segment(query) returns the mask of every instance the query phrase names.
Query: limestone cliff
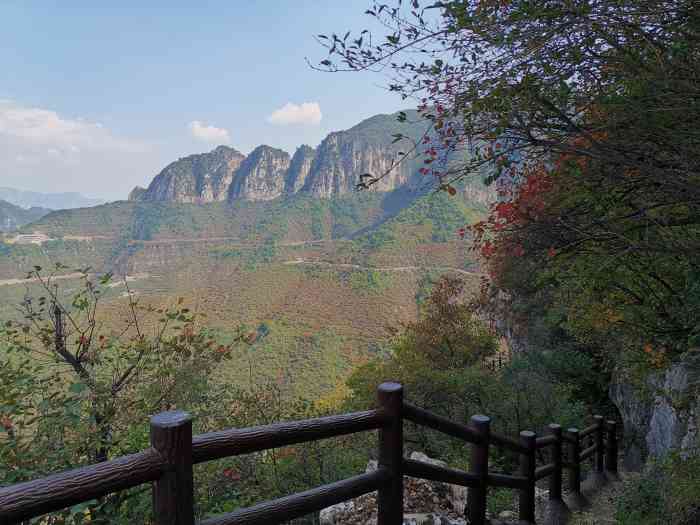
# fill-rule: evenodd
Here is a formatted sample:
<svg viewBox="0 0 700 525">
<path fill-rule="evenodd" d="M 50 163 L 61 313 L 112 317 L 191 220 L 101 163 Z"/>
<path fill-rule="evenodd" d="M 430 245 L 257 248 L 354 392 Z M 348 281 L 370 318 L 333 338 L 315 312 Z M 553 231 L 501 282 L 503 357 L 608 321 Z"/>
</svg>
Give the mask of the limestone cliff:
<svg viewBox="0 0 700 525">
<path fill-rule="evenodd" d="M 361 175 L 367 173 L 377 177 L 387 174 L 371 189 L 375 191 L 390 191 L 407 184 L 417 170 L 417 161 L 413 159 L 398 164 L 400 152 L 411 148 L 410 141 L 395 142 L 393 137 L 400 133 L 415 140 L 423 131 L 423 125 L 397 122 L 397 114 L 374 116 L 347 130 L 329 133 L 316 150 L 305 145 L 298 148 L 291 159 L 287 152 L 267 146 L 259 146 L 247 157 L 230 147 L 220 146 L 208 153 L 188 156 L 170 164 L 157 175 L 146 190 L 132 192 L 133 200 L 202 203 L 229 200 L 270 200 L 282 195 L 302 192 L 324 198 L 334 197 L 355 191 Z"/>
<path fill-rule="evenodd" d="M 414 140 L 418 138 L 422 130 L 419 125 L 400 123 L 396 121 L 396 115 L 377 115 L 362 122 L 350 129 L 329 134 L 319 146 L 309 174 L 302 190 L 316 196 L 327 198 L 354 191 L 361 175 L 367 173 L 377 177 L 386 174 L 372 189 L 376 191 L 390 191 L 408 183 L 411 177 L 417 170 L 416 162 L 412 160 L 398 163 L 400 152 L 408 150 L 412 144 L 408 141 L 392 142 L 395 134 L 400 133 Z"/>
<path fill-rule="evenodd" d="M 145 195 L 147 191 L 147 189 L 140 186 L 137 186 L 129 193 L 128 198 L 129 201 L 139 201 L 143 200 Z"/>
<path fill-rule="evenodd" d="M 229 191 L 229 201 L 244 200 L 254 201 L 269 200 L 279 197 L 285 190 L 285 178 L 290 165 L 290 156 L 285 151 L 267 146 L 259 146 L 242 162 L 237 170 Z"/>
<path fill-rule="evenodd" d="M 245 156 L 236 150 L 226 146 L 220 146 L 211 152 L 202 154 L 191 155 L 170 164 L 155 177 L 141 199 L 147 201 L 158 201 L 192 203 L 205 203 L 226 200 L 234 175 Z"/>
<path fill-rule="evenodd" d="M 303 187 L 310 172 L 313 161 L 316 155 L 316 151 L 308 145 L 302 145 L 297 149 L 292 158 L 289 169 L 286 176 L 285 185 L 285 193 L 295 193 Z"/>
<path fill-rule="evenodd" d="M 610 396 L 620 412 L 624 425 L 625 447 L 625 466 L 629 469 L 639 469 L 647 458 L 662 458 L 671 451 L 678 451 L 681 455 L 697 453 L 700 448 L 700 348 L 690 351 L 666 370 L 649 375 L 642 384 L 635 384 L 627 379 L 620 377 L 610 386 Z"/>
</svg>

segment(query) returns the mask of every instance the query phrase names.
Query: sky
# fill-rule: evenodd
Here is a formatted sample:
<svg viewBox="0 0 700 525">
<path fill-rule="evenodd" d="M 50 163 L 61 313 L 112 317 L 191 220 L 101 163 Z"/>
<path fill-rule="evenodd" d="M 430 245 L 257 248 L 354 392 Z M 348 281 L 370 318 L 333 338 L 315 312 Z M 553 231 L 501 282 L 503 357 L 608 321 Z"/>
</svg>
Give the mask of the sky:
<svg viewBox="0 0 700 525">
<path fill-rule="evenodd" d="M 42 192 L 76 191 L 107 200 L 125 199 L 134 185 L 146 186 L 165 165 L 186 155 L 208 151 L 223 143 L 247 153 L 262 143 L 292 152 L 301 144 L 317 145 L 329 132 L 349 128 L 363 119 L 379 113 L 390 113 L 407 107 L 407 103 L 385 89 L 389 79 L 378 73 L 325 73 L 312 70 L 305 59 L 317 63 L 328 54 L 314 39 L 316 34 L 376 28 L 365 11 L 370 0 L 243 0 L 183 2 L 100 2 L 4 0 L 0 3 L 0 185 Z"/>
</svg>

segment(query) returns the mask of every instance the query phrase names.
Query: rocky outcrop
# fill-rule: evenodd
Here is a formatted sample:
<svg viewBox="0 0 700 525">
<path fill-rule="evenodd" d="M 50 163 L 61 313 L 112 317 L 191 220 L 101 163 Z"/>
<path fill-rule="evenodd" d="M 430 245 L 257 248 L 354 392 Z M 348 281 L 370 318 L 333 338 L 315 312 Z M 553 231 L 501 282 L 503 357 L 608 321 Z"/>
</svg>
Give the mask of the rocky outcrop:
<svg viewBox="0 0 700 525">
<path fill-rule="evenodd" d="M 320 145 L 311 167 L 311 172 L 301 190 L 315 196 L 327 198 L 355 191 L 361 175 L 367 173 L 373 176 L 386 175 L 371 188 L 376 191 L 389 191 L 406 184 L 412 174 L 413 166 L 406 162 L 397 164 L 398 152 L 396 147 L 377 142 L 370 141 L 358 133 L 344 132 L 336 132 L 330 134 Z"/>
<path fill-rule="evenodd" d="M 680 360 L 672 365 L 665 371 L 649 375 L 643 385 L 634 385 L 630 382 L 619 378 L 610 386 L 610 396 L 620 412 L 624 425 L 625 447 L 625 468 L 632 470 L 640 469 L 647 458 L 661 458 L 671 451 L 678 451 L 683 456 L 700 453 L 700 348 L 689 352 Z"/>
<path fill-rule="evenodd" d="M 465 525 L 464 513 L 466 505 L 467 488 L 459 486 L 407 477 L 404 480 L 404 525 Z M 367 525 L 376 523 L 377 505 L 375 493 L 367 495 L 323 509 L 320 514 L 320 525 Z M 441 466 L 447 466 L 444 462 L 432 459 L 421 453 L 413 452 L 409 458 Z M 367 473 L 377 469 L 377 461 L 370 461 L 367 468 Z"/>
<path fill-rule="evenodd" d="M 247 200 L 254 201 L 269 200 L 279 197 L 285 190 L 285 177 L 290 166 L 290 156 L 285 151 L 267 146 L 259 146 L 240 164 L 229 191 L 229 200 Z"/>
<path fill-rule="evenodd" d="M 129 201 L 139 201 L 143 200 L 145 195 L 147 191 L 147 189 L 140 186 L 137 186 L 129 193 L 128 198 Z"/>
<path fill-rule="evenodd" d="M 289 169 L 285 178 L 285 193 L 296 193 L 303 187 L 310 172 L 313 161 L 316 155 L 316 151 L 308 145 L 302 145 L 297 149 L 292 158 Z"/>
<path fill-rule="evenodd" d="M 211 152 L 188 156 L 170 164 L 157 175 L 142 196 L 142 200 L 190 203 L 205 203 L 226 200 L 236 171 L 245 158 L 243 154 L 232 148 L 225 146 L 220 146 Z"/>
<path fill-rule="evenodd" d="M 397 115 L 376 115 L 347 130 L 330 133 L 316 149 L 306 145 L 299 146 L 291 159 L 287 152 L 267 146 L 259 146 L 247 157 L 230 147 L 220 146 L 208 153 L 188 156 L 170 164 L 156 176 L 145 192 L 140 191 L 131 194 L 140 200 L 197 203 L 230 200 L 271 200 L 283 194 L 305 193 L 322 198 L 331 198 L 354 192 L 365 174 L 381 179 L 371 186 L 372 191 L 391 191 L 419 181 L 420 177 L 415 177 L 422 159 L 402 157 L 401 152 L 410 152 L 425 130 L 414 111 L 411 122 L 397 122 Z M 468 186 L 463 196 L 471 201 L 484 202 L 490 199 L 493 193 L 484 186 L 476 184 Z M 399 135 L 410 138 L 397 141 L 393 139 Z"/>
</svg>

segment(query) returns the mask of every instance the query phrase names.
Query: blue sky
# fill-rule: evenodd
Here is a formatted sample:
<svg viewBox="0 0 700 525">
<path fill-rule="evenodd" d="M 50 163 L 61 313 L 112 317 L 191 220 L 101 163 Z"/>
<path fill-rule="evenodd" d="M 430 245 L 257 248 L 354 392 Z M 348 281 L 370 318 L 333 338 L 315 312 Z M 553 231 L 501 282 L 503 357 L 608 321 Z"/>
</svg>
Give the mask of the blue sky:
<svg viewBox="0 0 700 525">
<path fill-rule="evenodd" d="M 320 73 L 307 67 L 305 56 L 317 63 L 325 54 L 312 35 L 374 28 L 371 18 L 363 14 L 370 0 L 230 0 L 226 2 L 142 2 L 114 1 L 115 7 L 103 7 L 108 2 L 5 1 L 0 4 L 0 185 L 42 191 L 76 191 L 108 199 L 124 198 L 134 184 L 146 185 L 165 164 L 187 154 L 206 151 L 224 142 L 246 153 L 261 143 L 291 151 L 303 142 L 316 146 L 328 132 L 349 127 L 372 114 L 394 112 L 408 105 L 383 88 L 388 79 L 377 73 Z"/>
</svg>

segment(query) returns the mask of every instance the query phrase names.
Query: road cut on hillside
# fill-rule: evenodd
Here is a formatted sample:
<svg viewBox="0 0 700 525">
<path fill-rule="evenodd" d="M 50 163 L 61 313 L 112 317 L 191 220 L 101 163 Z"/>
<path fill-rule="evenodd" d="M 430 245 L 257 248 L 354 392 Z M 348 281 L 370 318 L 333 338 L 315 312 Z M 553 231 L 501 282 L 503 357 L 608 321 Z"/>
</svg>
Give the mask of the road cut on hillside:
<svg viewBox="0 0 700 525">
<path fill-rule="evenodd" d="M 450 271 L 464 275 L 481 277 L 485 275 L 484 273 L 474 272 L 452 267 L 426 266 L 409 266 L 387 267 L 373 267 L 347 263 L 333 263 L 325 261 L 314 261 L 298 258 L 292 260 L 286 261 L 282 264 L 289 265 L 311 265 L 324 266 L 336 268 L 382 271 L 392 272 L 393 271 L 398 272 L 428 270 Z"/>
</svg>

